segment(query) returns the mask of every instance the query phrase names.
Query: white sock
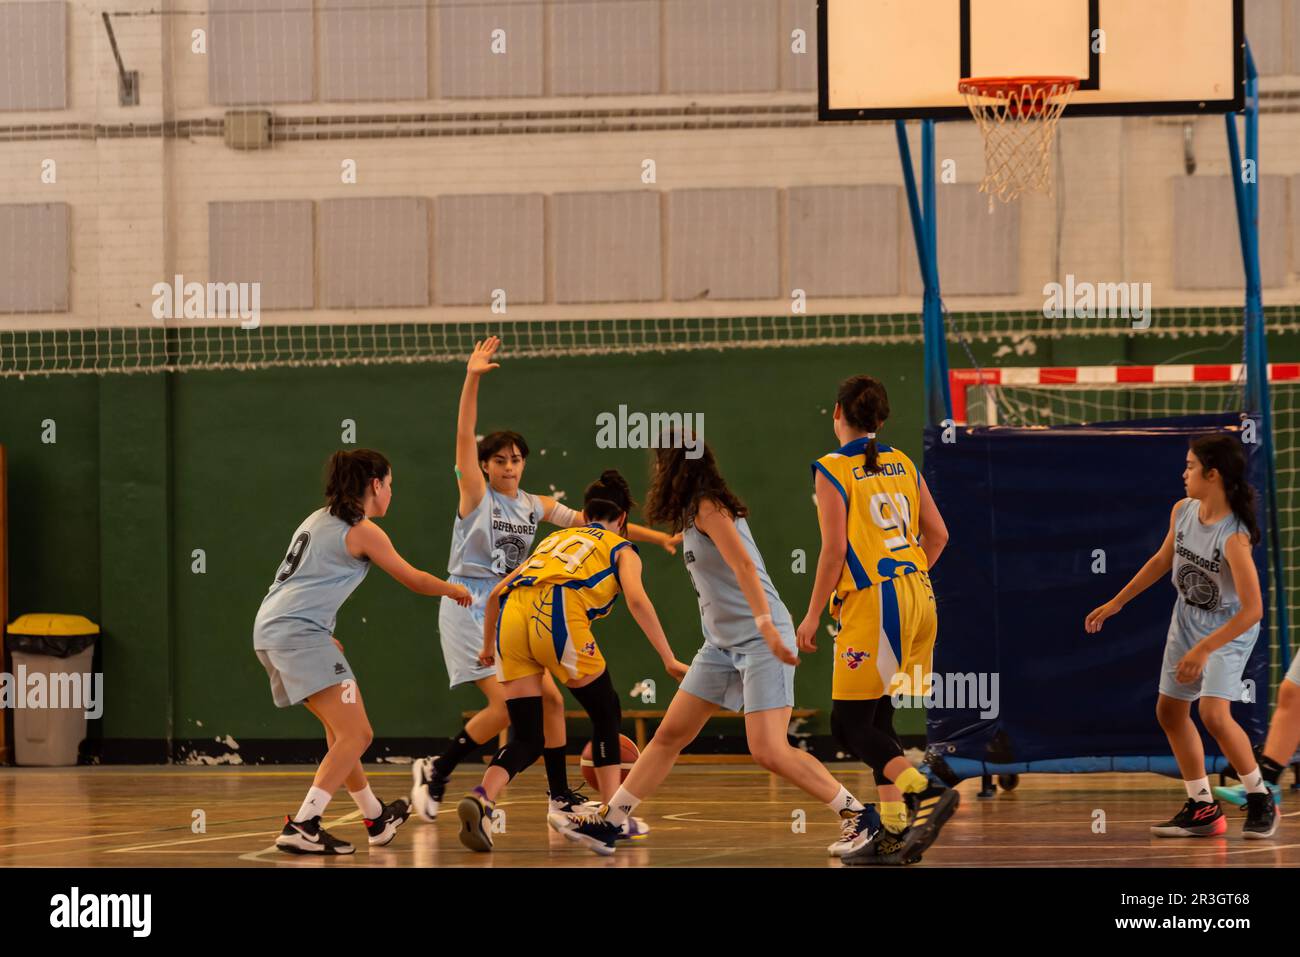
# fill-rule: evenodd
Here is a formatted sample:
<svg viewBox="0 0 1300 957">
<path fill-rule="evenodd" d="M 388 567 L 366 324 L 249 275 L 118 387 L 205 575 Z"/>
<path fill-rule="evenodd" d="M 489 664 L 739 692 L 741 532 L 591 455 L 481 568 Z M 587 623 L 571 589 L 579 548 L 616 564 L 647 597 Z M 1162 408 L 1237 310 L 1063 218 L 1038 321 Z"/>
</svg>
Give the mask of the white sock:
<svg viewBox="0 0 1300 957">
<path fill-rule="evenodd" d="M 621 785 L 608 804 L 606 820 L 610 823 L 620 827 L 626 823 L 632 812 L 641 801 L 641 799 L 632 794 Z"/>
<path fill-rule="evenodd" d="M 332 795 L 321 788 L 313 786 L 309 790 L 299 810 L 293 820 L 299 823 L 305 822 L 314 817 L 323 815 L 324 811 L 330 802 Z"/>
<path fill-rule="evenodd" d="M 1240 780 L 1248 792 L 1253 793 L 1267 793 L 1267 788 L 1264 783 L 1262 773 L 1257 766 L 1255 769 L 1247 773 L 1240 774 Z"/>
<path fill-rule="evenodd" d="M 833 799 L 828 804 L 831 810 L 838 813 L 846 810 L 856 812 L 863 810 L 864 805 L 855 798 L 845 787 L 841 786 L 839 791 Z"/>
<path fill-rule="evenodd" d="M 1209 802 L 1213 800 L 1207 776 L 1194 780 L 1185 780 L 1184 783 L 1189 797 L 1198 802 Z"/>
<path fill-rule="evenodd" d="M 374 794 L 371 787 L 368 783 L 364 790 L 348 793 L 367 820 L 375 820 L 382 814 L 383 808 L 382 804 Z"/>
</svg>

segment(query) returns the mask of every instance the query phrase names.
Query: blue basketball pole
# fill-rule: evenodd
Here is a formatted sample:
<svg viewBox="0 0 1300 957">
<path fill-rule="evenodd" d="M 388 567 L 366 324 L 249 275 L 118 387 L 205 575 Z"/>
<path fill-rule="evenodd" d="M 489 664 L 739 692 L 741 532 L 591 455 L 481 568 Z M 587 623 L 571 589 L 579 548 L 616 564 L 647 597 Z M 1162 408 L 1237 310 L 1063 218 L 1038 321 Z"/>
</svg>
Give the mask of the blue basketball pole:
<svg viewBox="0 0 1300 957">
<path fill-rule="evenodd" d="M 1278 631 L 1280 667 L 1284 670 L 1290 665 L 1289 628 L 1289 611 L 1280 533 L 1274 437 L 1272 423 L 1265 320 L 1262 302 L 1262 285 L 1259 252 L 1259 113 L 1258 74 L 1248 42 L 1244 52 L 1246 64 L 1246 96 L 1245 123 L 1246 159 L 1250 168 L 1243 166 L 1235 113 L 1225 117 L 1246 285 L 1244 347 L 1246 371 L 1246 411 L 1258 417 L 1265 463 L 1270 563 L 1274 581 L 1274 603 Z"/>
<path fill-rule="evenodd" d="M 922 323 L 924 338 L 924 382 L 927 399 L 927 418 L 930 425 L 938 425 L 952 417 L 943 311 L 937 260 L 937 209 L 935 163 L 935 124 L 933 120 L 922 120 L 922 191 L 918 193 L 905 121 L 899 120 L 895 124 L 901 163 L 920 269 L 924 286 Z"/>
</svg>

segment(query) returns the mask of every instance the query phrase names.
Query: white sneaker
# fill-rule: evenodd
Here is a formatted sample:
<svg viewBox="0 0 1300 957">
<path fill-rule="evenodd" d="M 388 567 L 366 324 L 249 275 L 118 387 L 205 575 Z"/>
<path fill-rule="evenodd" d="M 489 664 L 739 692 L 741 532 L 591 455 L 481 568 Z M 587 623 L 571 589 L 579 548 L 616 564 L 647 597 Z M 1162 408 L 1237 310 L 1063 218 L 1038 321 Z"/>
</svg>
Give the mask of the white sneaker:
<svg viewBox="0 0 1300 957">
<path fill-rule="evenodd" d="M 868 804 L 860 811 L 856 813 L 845 811 L 841 811 L 841 839 L 828 846 L 828 852 L 833 857 L 840 857 L 864 847 L 881 827 L 880 818 L 873 805 Z"/>
<path fill-rule="evenodd" d="M 432 822 L 436 820 L 445 791 L 446 779 L 439 778 L 434 771 L 432 758 L 416 759 L 412 765 L 413 786 L 410 793 L 410 807 L 419 818 L 427 822 Z"/>
<path fill-rule="evenodd" d="M 621 829 L 625 837 L 634 840 L 643 840 L 648 836 L 650 829 L 643 819 L 635 817 L 629 817 L 627 821 L 623 824 Z"/>
</svg>

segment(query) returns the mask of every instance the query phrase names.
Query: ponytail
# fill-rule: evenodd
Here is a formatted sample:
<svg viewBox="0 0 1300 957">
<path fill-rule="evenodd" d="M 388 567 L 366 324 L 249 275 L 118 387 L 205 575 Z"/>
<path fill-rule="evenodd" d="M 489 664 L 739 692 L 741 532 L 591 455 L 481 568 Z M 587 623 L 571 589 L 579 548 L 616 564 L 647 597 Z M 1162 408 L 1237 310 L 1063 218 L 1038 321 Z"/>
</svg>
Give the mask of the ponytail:
<svg viewBox="0 0 1300 957">
<path fill-rule="evenodd" d="M 364 500 L 372 479 L 381 481 L 392 471 L 389 462 L 381 453 L 366 448 L 353 451 L 338 451 L 332 454 L 326 466 L 326 482 L 325 493 L 329 513 L 354 526 L 364 518 Z"/>
<path fill-rule="evenodd" d="M 583 512 L 588 521 L 612 521 L 630 512 L 635 505 L 625 478 L 616 469 L 603 471 L 600 477 L 585 489 Z"/>
<path fill-rule="evenodd" d="M 1246 479 L 1246 457 L 1240 443 L 1235 437 L 1225 434 L 1212 434 L 1192 439 L 1188 446 L 1201 464 L 1202 474 L 1211 469 L 1219 471 L 1227 501 L 1239 522 L 1246 527 L 1252 545 L 1259 543 L 1261 536 L 1256 515 L 1256 492 Z"/>
<path fill-rule="evenodd" d="M 869 473 L 876 470 L 879 448 L 875 433 L 887 419 L 890 413 L 888 396 L 883 384 L 872 376 L 858 374 L 843 381 L 838 390 L 837 401 L 846 422 L 855 429 L 868 434 L 869 442 L 864 454 L 865 458 L 864 468 Z"/>
</svg>

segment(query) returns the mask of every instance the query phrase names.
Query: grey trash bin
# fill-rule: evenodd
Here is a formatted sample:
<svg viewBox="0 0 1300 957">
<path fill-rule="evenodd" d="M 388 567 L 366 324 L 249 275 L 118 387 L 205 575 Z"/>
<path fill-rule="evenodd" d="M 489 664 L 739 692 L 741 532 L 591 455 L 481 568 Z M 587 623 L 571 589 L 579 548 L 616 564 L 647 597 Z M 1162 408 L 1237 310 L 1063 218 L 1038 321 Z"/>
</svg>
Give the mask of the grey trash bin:
<svg viewBox="0 0 1300 957">
<path fill-rule="evenodd" d="M 87 681 L 83 676 L 91 674 L 95 640 L 100 631 L 99 626 L 81 616 L 46 614 L 28 614 L 20 617 L 8 626 L 5 643 L 12 659 L 14 759 L 19 766 L 73 766 L 77 764 L 80 745 L 86 736 L 86 712 L 92 705 L 85 697 Z"/>
</svg>

